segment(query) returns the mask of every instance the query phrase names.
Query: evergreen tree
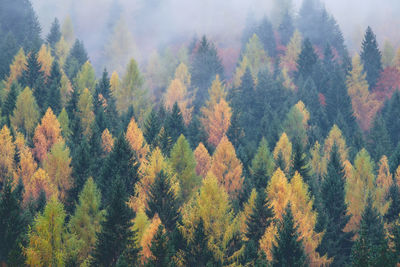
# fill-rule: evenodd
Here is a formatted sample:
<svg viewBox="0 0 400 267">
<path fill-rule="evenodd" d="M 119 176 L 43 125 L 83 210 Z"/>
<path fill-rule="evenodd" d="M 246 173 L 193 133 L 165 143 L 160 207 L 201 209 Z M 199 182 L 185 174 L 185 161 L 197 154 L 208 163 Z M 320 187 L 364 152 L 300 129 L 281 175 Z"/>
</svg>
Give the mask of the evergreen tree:
<svg viewBox="0 0 400 267">
<path fill-rule="evenodd" d="M 253 185 L 257 190 L 261 190 L 265 189 L 271 177 L 275 167 L 274 161 L 268 146 L 268 143 L 264 137 L 260 142 L 260 143 L 255 156 L 252 161 L 251 167 L 250 168 L 250 172 L 252 180 Z"/>
<path fill-rule="evenodd" d="M 55 114 L 59 114 L 61 111 L 62 106 L 61 95 L 61 71 L 59 65 L 57 61 L 54 61 L 51 69 L 50 76 L 47 81 L 48 92 L 47 93 L 47 102 L 48 106 L 52 109 Z"/>
<path fill-rule="evenodd" d="M 175 101 L 175 103 L 171 112 L 167 118 L 165 124 L 165 130 L 167 134 L 171 137 L 173 145 L 176 142 L 181 134 L 185 135 L 185 126 L 181 111 L 180 110 L 178 105 Z"/>
<path fill-rule="evenodd" d="M 9 128 L 10 126 L 10 116 L 12 116 L 16 103 L 17 97 L 19 93 L 20 89 L 19 85 L 18 84 L 14 82 L 11 86 L 10 90 L 4 103 L 2 106 L 1 113 L 1 115 L 5 117 L 6 123 Z"/>
<path fill-rule="evenodd" d="M 170 266 L 171 260 L 171 249 L 169 245 L 168 235 L 164 232 L 164 228 L 162 224 L 160 224 L 155 235 L 154 236 L 151 243 L 150 251 L 152 252 L 152 256 L 149 261 L 148 260 L 147 266 L 152 267 L 159 267 Z"/>
<path fill-rule="evenodd" d="M 161 128 L 161 123 L 157 115 L 157 112 L 153 109 L 148 116 L 144 124 L 143 134 L 146 140 L 146 142 L 151 146 L 149 147 L 155 148 L 155 147 L 157 140 L 156 140 Z"/>
<path fill-rule="evenodd" d="M 18 51 L 18 45 L 17 45 L 15 37 L 13 33 L 9 32 L 10 33 L 5 34 L 4 39 L 0 40 L 0 51 L 3 51 L 0 55 L 0 79 L 6 79 L 7 75 L 9 75 L 10 69 L 10 65 L 12 62 L 13 58 Z"/>
<path fill-rule="evenodd" d="M 285 213 L 282 220 L 279 225 L 276 243 L 276 246 L 274 243 L 272 250 L 273 257 L 273 261 L 272 266 L 281 267 L 286 267 L 304 266 L 308 266 L 304 249 L 302 242 L 297 231 L 297 227 L 295 226 L 290 204 L 288 204 L 285 210 Z"/>
<path fill-rule="evenodd" d="M 385 213 L 385 218 L 387 221 L 387 222 L 391 223 L 396 220 L 396 219 L 400 213 L 400 194 L 399 185 L 395 182 L 393 182 L 390 188 L 389 193 L 389 197 L 391 201 L 390 204 L 389 208 L 386 214 Z"/>
<path fill-rule="evenodd" d="M 162 170 L 157 174 L 155 181 L 150 187 L 148 201 L 148 208 L 146 209 L 146 213 L 149 218 L 153 218 L 154 214 L 158 214 L 162 223 L 168 231 L 172 231 L 176 228 L 176 224 L 179 218 L 179 205 L 173 192 L 171 188 L 170 182 L 167 173 Z"/>
<path fill-rule="evenodd" d="M 25 217 L 23 213 L 22 204 L 22 193 L 23 187 L 21 183 L 14 189 L 12 189 L 12 183 L 10 179 L 7 179 L 0 193 L 0 263 L 6 266 L 10 256 L 13 251 L 22 253 L 18 251 L 19 247 L 19 243 L 23 238 L 22 234 L 26 231 L 27 222 Z"/>
<path fill-rule="evenodd" d="M 50 47 L 54 56 L 55 52 L 54 54 L 56 46 L 56 45 L 59 41 L 60 40 L 62 35 L 60 30 L 60 26 L 59 22 L 57 18 L 55 18 L 51 26 L 50 31 L 47 36 L 46 39 L 46 40 Z"/>
<path fill-rule="evenodd" d="M 303 43 L 301 52 L 298 59 L 297 63 L 297 67 L 298 69 L 296 75 L 297 78 L 302 77 L 303 79 L 307 79 L 308 77 L 312 76 L 315 68 L 315 66 L 318 60 L 318 58 L 310 41 L 310 39 L 306 38 Z"/>
<path fill-rule="evenodd" d="M 390 249 L 389 248 L 383 222 L 377 210 L 373 205 L 371 195 L 368 196 L 367 204 L 362 214 L 362 218 L 360 224 L 359 236 L 353 246 L 351 254 L 351 266 L 395 266 L 394 258 Z"/>
<path fill-rule="evenodd" d="M 136 232 L 132 230 L 132 220 L 135 214 L 129 206 L 127 206 L 128 196 L 125 187 L 125 183 L 122 178 L 117 178 L 112 181 L 109 198 L 105 220 L 101 224 L 101 232 L 97 235 L 97 239 L 93 254 L 92 252 L 93 259 L 91 263 L 92 266 L 116 266 L 117 261 L 127 248 L 129 244 L 135 240 Z"/>
<path fill-rule="evenodd" d="M 321 191 L 323 213 L 321 210 L 321 215 L 325 217 L 325 233 L 323 236 L 319 250 L 321 255 L 327 254 L 329 258 L 333 258 L 332 266 L 344 266 L 349 263 L 349 259 L 351 250 L 353 233 L 344 231 L 344 229 L 350 219 L 347 209 L 347 205 L 345 201 L 345 183 L 344 170 L 340 161 L 340 157 L 337 146 L 335 144 L 332 149 L 327 169 L 327 173 L 323 181 Z"/>
<path fill-rule="evenodd" d="M 382 111 L 385 120 L 386 126 L 390 136 L 392 145 L 397 146 L 400 140 L 400 136 L 396 133 L 400 132 L 400 116 L 397 115 L 400 114 L 400 91 L 396 90 L 393 94 L 390 100 L 388 100 Z"/>
<path fill-rule="evenodd" d="M 370 90 L 374 89 L 378 80 L 383 69 L 382 64 L 382 56 L 377 43 L 376 37 L 371 28 L 368 25 L 362 44 L 361 59 L 369 86 Z"/>
<path fill-rule="evenodd" d="M 288 44 L 293 35 L 295 28 L 293 22 L 293 20 L 289 12 L 287 11 L 286 11 L 278 28 L 278 31 L 280 39 L 281 44 L 285 46 Z"/>
<path fill-rule="evenodd" d="M 274 32 L 272 24 L 268 19 L 266 15 L 262 20 L 256 31 L 256 34 L 260 39 L 264 47 L 264 50 L 267 52 L 268 56 L 274 57 L 276 54 L 276 45 Z"/>
<path fill-rule="evenodd" d="M 100 176 L 99 186 L 102 192 L 104 203 L 107 203 L 110 195 L 110 187 L 114 180 L 121 180 L 123 188 L 129 196 L 133 194 L 134 186 L 138 179 L 137 169 L 139 164 L 138 164 L 136 156 L 131 149 L 128 142 L 127 142 L 125 137 L 122 133 L 115 142 L 113 149 L 103 163 Z"/>
<path fill-rule="evenodd" d="M 74 79 L 81 68 L 85 63 L 88 59 L 87 53 L 84 47 L 83 42 L 77 39 L 75 42 L 68 55 L 65 62 L 64 69 L 66 74 L 71 81 L 74 80 Z"/>
<path fill-rule="evenodd" d="M 368 149 L 373 157 L 375 161 L 379 161 L 380 158 L 384 155 L 390 155 L 392 150 L 391 139 L 388 132 L 385 121 L 380 113 L 375 116 L 372 127 L 369 132 L 367 141 Z"/>
</svg>

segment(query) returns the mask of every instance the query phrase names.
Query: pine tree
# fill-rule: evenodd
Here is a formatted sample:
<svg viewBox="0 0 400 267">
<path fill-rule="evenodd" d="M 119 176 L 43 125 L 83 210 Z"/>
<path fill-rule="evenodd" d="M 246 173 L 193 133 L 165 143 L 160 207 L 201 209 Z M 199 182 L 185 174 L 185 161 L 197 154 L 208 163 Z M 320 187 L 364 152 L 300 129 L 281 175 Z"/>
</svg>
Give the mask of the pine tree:
<svg viewBox="0 0 400 267">
<path fill-rule="evenodd" d="M 389 248 L 382 219 L 377 210 L 373 207 L 371 195 L 368 196 L 367 204 L 362 214 L 362 219 L 360 225 L 359 236 L 352 248 L 351 257 L 351 266 L 395 266 L 394 258 L 390 249 Z"/>
<path fill-rule="evenodd" d="M 349 259 L 352 245 L 352 233 L 343 231 L 350 218 L 348 214 L 347 207 L 345 200 L 345 183 L 344 170 L 339 155 L 337 146 L 334 145 L 330 156 L 330 160 L 327 169 L 327 173 L 323 181 L 321 191 L 323 212 L 321 213 L 325 218 L 325 233 L 322 239 L 319 251 L 322 254 L 327 254 L 329 258 L 333 258 L 332 266 L 343 266 L 349 263 Z"/>
<path fill-rule="evenodd" d="M 5 117 L 6 123 L 7 126 L 10 127 L 10 117 L 12 116 L 14 109 L 16 105 L 17 96 L 18 96 L 20 89 L 19 85 L 17 83 L 13 83 L 11 86 L 10 90 L 5 101 L 2 106 L 1 113 L 1 115 Z"/>
<path fill-rule="evenodd" d="M 161 123 L 157 115 L 157 112 L 153 109 L 148 116 L 144 124 L 143 134 L 145 138 L 147 143 L 149 144 L 151 148 L 155 147 L 157 141 L 156 138 L 160 131 L 161 127 Z"/>
<path fill-rule="evenodd" d="M 73 80 L 81 68 L 81 67 L 84 63 L 88 61 L 88 57 L 82 41 L 79 41 L 78 38 L 75 42 L 68 55 L 65 62 L 64 69 L 66 74 L 71 81 Z"/>
<path fill-rule="evenodd" d="M 128 195 L 125 189 L 125 184 L 121 177 L 113 180 L 111 186 L 109 200 L 107 207 L 105 220 L 101 224 L 101 232 L 97 234 L 97 239 L 95 247 L 92 253 L 93 259 L 90 265 L 97 266 L 116 266 L 117 261 L 132 241 L 133 243 L 137 232 L 132 231 L 132 220 L 134 217 L 134 213 L 131 208 L 126 205 Z"/>
<path fill-rule="evenodd" d="M 181 134 L 185 135 L 186 130 L 181 111 L 180 110 L 177 103 L 175 101 L 174 107 L 173 105 L 172 111 L 167 118 L 165 124 L 165 130 L 167 134 L 171 137 L 173 145 L 176 142 Z"/>
<path fill-rule="evenodd" d="M 281 222 L 280 223 L 277 236 L 276 245 L 274 245 L 272 250 L 273 256 L 273 261 L 272 266 L 281 267 L 286 267 L 304 266 L 308 266 L 302 242 L 302 239 L 299 238 L 299 234 L 297 232 L 297 228 L 294 223 L 294 220 L 290 205 L 289 203 L 285 209 L 285 213 Z"/>
<path fill-rule="evenodd" d="M 57 18 L 55 18 L 51 26 L 50 31 L 46 38 L 47 43 L 48 43 L 52 50 L 52 54 L 54 55 L 56 45 L 60 40 L 62 35 L 60 30 L 60 26 L 59 22 Z"/>
<path fill-rule="evenodd" d="M 146 209 L 146 213 L 149 218 L 153 218 L 157 213 L 162 223 L 169 232 L 173 231 L 177 227 L 176 224 L 179 219 L 179 205 L 173 192 L 171 188 L 170 179 L 165 171 L 161 170 L 157 175 L 155 181 L 150 187 L 148 195 L 148 208 Z"/>
<path fill-rule="evenodd" d="M 18 253 L 19 243 L 22 239 L 22 235 L 26 229 L 26 219 L 23 212 L 22 205 L 22 194 L 23 187 L 21 181 L 15 189 L 12 188 L 12 184 L 10 179 L 7 179 L 5 183 L 2 188 L 0 195 L 0 240 L 2 240 L 0 243 L 0 263 L 6 265 L 9 260 L 10 254 L 14 251 Z"/>
<path fill-rule="evenodd" d="M 361 59 L 364 66 L 364 70 L 366 74 L 366 78 L 370 87 L 370 90 L 374 89 L 380 75 L 383 70 L 382 65 L 382 56 L 377 43 L 376 37 L 371 28 L 368 25 L 362 44 Z"/>
<path fill-rule="evenodd" d="M 314 69 L 316 64 L 318 60 L 318 58 L 310 41 L 310 39 L 306 38 L 303 43 L 301 52 L 299 55 L 298 62 L 297 60 L 297 65 L 298 71 L 297 69 L 296 77 L 298 78 L 303 77 L 301 78 L 306 79 L 309 77 L 313 75 Z"/>
<path fill-rule="evenodd" d="M 155 235 L 152 240 L 151 243 L 150 251 L 151 251 L 153 258 L 152 256 L 148 262 L 147 261 L 147 266 L 152 267 L 160 267 L 169 266 L 169 265 L 171 261 L 171 249 L 169 245 L 169 240 L 167 235 L 164 231 L 164 228 L 162 224 L 160 224 Z"/>
<path fill-rule="evenodd" d="M 57 61 L 54 61 L 52 65 L 50 75 L 47 81 L 48 90 L 47 94 L 47 98 L 48 102 L 47 103 L 52 110 L 53 110 L 55 114 L 59 114 L 61 111 L 62 106 L 61 97 L 61 71 L 59 65 Z"/>
</svg>

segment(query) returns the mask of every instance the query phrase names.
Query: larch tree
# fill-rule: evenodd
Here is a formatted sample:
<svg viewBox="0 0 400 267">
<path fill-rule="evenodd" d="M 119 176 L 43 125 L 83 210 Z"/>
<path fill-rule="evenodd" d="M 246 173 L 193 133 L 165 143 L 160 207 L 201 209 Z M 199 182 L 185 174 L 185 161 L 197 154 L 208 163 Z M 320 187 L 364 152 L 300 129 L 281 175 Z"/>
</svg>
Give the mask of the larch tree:
<svg viewBox="0 0 400 267">
<path fill-rule="evenodd" d="M 79 195 L 79 203 L 78 203 L 75 211 L 68 224 L 69 234 L 68 247 L 73 251 L 72 255 L 77 264 L 81 264 L 88 260 L 90 254 L 94 248 L 96 242 L 97 236 L 101 229 L 101 223 L 103 222 L 105 215 L 105 211 L 101 209 L 101 197 L 100 192 L 92 178 L 89 178 L 86 182 L 82 190 Z"/>
<path fill-rule="evenodd" d="M 94 69 L 89 61 L 86 61 L 86 62 L 81 68 L 74 80 L 75 85 L 77 90 L 81 93 L 86 88 L 88 88 L 91 93 L 93 94 L 95 89 L 96 84 L 96 80 L 95 73 Z"/>
<path fill-rule="evenodd" d="M 381 215 L 384 216 L 388 210 L 390 205 L 390 201 L 388 201 L 390 198 L 389 193 L 391 187 L 393 183 L 393 178 L 391 172 L 390 174 L 390 169 L 387 157 L 383 155 L 378 164 L 379 169 L 377 175 L 375 182 L 376 186 L 375 191 L 376 189 L 375 198 L 375 205 Z"/>
<path fill-rule="evenodd" d="M 80 95 L 77 108 L 83 133 L 89 139 L 92 133 L 92 127 L 95 120 L 95 117 L 93 109 L 93 99 L 92 95 L 86 87 Z"/>
<path fill-rule="evenodd" d="M 140 162 L 141 163 L 146 160 L 146 157 L 149 152 L 149 147 L 146 142 L 144 138 L 143 133 L 137 124 L 134 117 L 132 117 L 128 125 L 126 132 L 126 138 L 132 150 L 135 151 L 137 157 Z"/>
<path fill-rule="evenodd" d="M 296 139 L 300 140 L 303 146 L 306 146 L 308 141 L 307 131 L 309 127 L 308 123 L 310 115 L 303 102 L 299 101 L 298 103 L 291 108 L 287 115 L 286 119 L 283 124 L 284 129 L 287 134 L 292 140 Z"/>
<path fill-rule="evenodd" d="M 48 153 L 53 145 L 63 140 L 61 134 L 61 130 L 60 125 L 58 121 L 51 108 L 48 108 L 39 125 L 36 127 L 35 132 L 33 139 L 34 147 L 33 151 L 36 158 L 41 162 L 46 158 Z"/>
<path fill-rule="evenodd" d="M 103 132 L 101 136 L 102 142 L 102 146 L 104 153 L 108 154 L 112 150 L 114 143 L 114 139 L 112 135 L 107 128 L 103 131 Z"/>
<path fill-rule="evenodd" d="M 10 119 L 11 125 L 15 130 L 24 133 L 26 137 L 30 139 L 32 135 L 40 116 L 39 109 L 37 105 L 36 101 L 30 88 L 26 87 L 20 94 L 17 98 L 14 111 Z"/>
<path fill-rule="evenodd" d="M 276 165 L 286 172 L 289 172 L 291 166 L 292 148 L 292 144 L 289 139 L 286 133 L 284 131 L 281 136 L 274 149 L 273 154 L 275 161 Z M 279 166 L 279 164 L 281 164 L 284 166 Z"/>
<path fill-rule="evenodd" d="M 66 43 L 68 44 L 68 48 L 71 48 L 75 39 L 75 37 L 73 25 L 71 18 L 68 14 L 64 19 L 64 20 L 61 27 L 62 38 L 64 38 Z"/>
<path fill-rule="evenodd" d="M 295 71 L 297 71 L 297 63 L 299 55 L 301 51 L 301 46 L 302 38 L 300 33 L 296 30 L 290 40 L 286 48 L 285 54 L 281 58 L 279 67 L 282 69 L 282 75 L 284 80 L 283 83 L 284 86 L 293 90 L 296 89 L 296 85 L 294 83 L 292 78 Z"/>
<path fill-rule="evenodd" d="M 66 254 L 64 240 L 66 233 L 64 222 L 66 215 L 63 205 L 53 196 L 47 204 L 43 213 L 38 215 L 35 219 L 33 226 L 28 233 L 28 238 L 29 242 L 27 247 L 25 248 L 26 260 L 26 264 L 30 266 L 63 266 L 65 263 L 65 258 Z"/>
<path fill-rule="evenodd" d="M 65 108 L 63 108 L 57 118 L 60 124 L 62 136 L 65 138 L 63 139 L 69 140 L 70 136 L 71 136 L 72 132 L 70 128 L 70 120 L 67 112 Z"/>
<path fill-rule="evenodd" d="M 51 69 L 54 59 L 51 53 L 50 49 L 47 45 L 43 44 L 38 52 L 37 57 L 39 62 L 41 66 L 41 68 L 40 70 L 44 73 L 46 81 L 50 74 Z"/>
<path fill-rule="evenodd" d="M 9 128 L 7 126 L 3 126 L 3 127 L 0 132 L 0 184 L 1 184 L 5 183 L 6 179 L 12 177 L 15 167 L 14 158 L 16 153 L 15 148 Z"/>
<path fill-rule="evenodd" d="M 10 71 L 6 81 L 6 90 L 9 91 L 13 82 L 18 81 L 18 80 L 22 75 L 22 74 L 26 69 L 27 62 L 25 54 L 23 48 L 21 48 L 18 52 L 14 57 L 12 64 L 10 66 Z"/>
<path fill-rule="evenodd" d="M 272 155 L 269 149 L 268 144 L 265 138 L 262 138 L 259 145 L 256 153 L 251 163 L 250 172 L 253 184 L 257 190 L 264 190 L 268 184 L 269 181 L 272 176 L 275 166 L 274 160 Z"/>
<path fill-rule="evenodd" d="M 246 45 L 245 51 L 242 55 L 246 57 L 248 62 L 247 66 L 250 70 L 251 73 L 254 81 L 256 85 L 257 84 L 258 74 L 260 71 L 267 69 L 268 71 L 271 66 L 270 65 L 270 60 L 268 56 L 266 51 L 265 51 L 262 43 L 259 38 L 256 34 L 253 34 L 253 35 L 250 39 Z"/>
<path fill-rule="evenodd" d="M 375 98 L 373 94 L 369 92 L 368 83 L 366 79 L 366 75 L 363 71 L 363 67 L 360 62 L 360 58 L 357 56 L 355 56 L 352 63 L 353 67 L 347 78 L 346 84 L 348 88 L 348 93 L 351 98 L 355 117 L 357 118 L 360 124 L 361 128 L 365 131 L 369 129 L 373 118 L 380 106 L 379 102 Z"/>
<path fill-rule="evenodd" d="M 195 157 L 189 143 L 183 135 L 181 135 L 173 147 L 171 151 L 170 162 L 172 169 L 176 174 L 177 178 L 180 183 L 181 193 L 183 200 L 188 199 L 192 193 L 200 183 L 199 178 L 196 174 L 195 167 L 196 169 L 196 162 Z"/>
<path fill-rule="evenodd" d="M 329 161 L 332 149 L 335 144 L 338 148 L 338 150 L 342 164 L 348 159 L 348 150 L 344 136 L 343 136 L 341 131 L 337 125 L 335 124 L 330 131 L 324 142 L 324 150 L 323 148 L 324 156 L 324 160 L 326 164 Z M 326 170 L 323 171 L 326 172 Z"/>
<path fill-rule="evenodd" d="M 27 203 L 33 199 L 34 200 L 38 199 L 38 198 L 42 193 L 43 191 L 44 195 L 45 193 L 46 199 L 51 199 L 52 196 L 57 197 L 58 197 L 58 191 L 57 187 L 52 181 L 47 173 L 41 168 L 40 168 L 35 171 L 33 175 L 26 184 L 24 184 L 25 188 L 24 197 L 24 203 Z"/>
<path fill-rule="evenodd" d="M 208 142 L 216 147 L 228 130 L 229 129 L 232 112 L 230 107 L 226 100 L 226 94 L 225 87 L 220 80 L 219 76 L 217 75 L 211 86 L 209 90 L 209 99 L 206 103 L 206 106 L 201 109 L 202 115 L 201 121 L 208 135 Z"/>
<path fill-rule="evenodd" d="M 59 197 L 61 201 L 66 202 L 67 192 L 72 188 L 73 184 L 71 173 L 72 173 L 70 152 L 64 141 L 59 141 L 52 146 L 50 151 L 47 156 L 44 160 L 43 165 L 44 169 L 50 177 L 51 181 L 57 188 L 59 193 Z"/>
<path fill-rule="evenodd" d="M 204 178 L 210 169 L 211 167 L 211 157 L 208 152 L 208 151 L 202 142 L 201 141 L 195 150 L 194 149 L 194 154 L 196 161 L 196 174 Z"/>
<path fill-rule="evenodd" d="M 243 183 L 242 170 L 242 164 L 236 156 L 235 148 L 233 146 L 226 136 L 224 136 L 218 145 L 213 155 L 212 159 L 212 163 L 210 171 L 217 177 L 218 181 L 226 191 L 229 195 L 231 199 L 235 199 L 239 195 L 242 190 Z"/>
</svg>

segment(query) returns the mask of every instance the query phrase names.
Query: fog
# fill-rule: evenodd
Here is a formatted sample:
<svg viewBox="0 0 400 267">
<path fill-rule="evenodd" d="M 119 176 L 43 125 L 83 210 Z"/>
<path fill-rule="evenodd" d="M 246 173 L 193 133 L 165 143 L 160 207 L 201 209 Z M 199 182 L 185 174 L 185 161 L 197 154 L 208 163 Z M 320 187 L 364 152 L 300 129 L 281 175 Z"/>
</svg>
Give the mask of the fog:
<svg viewBox="0 0 400 267">
<path fill-rule="evenodd" d="M 57 17 L 62 23 L 66 16 L 70 16 L 73 22 L 76 37 L 84 41 L 87 50 L 92 61 L 97 69 L 100 67 L 102 54 L 105 46 L 109 42 L 115 25 L 122 20 L 127 30 L 131 32 L 135 50 L 132 55 L 142 63 L 146 62 L 151 52 L 167 45 L 186 44 L 195 36 L 208 35 L 219 47 L 230 47 L 237 50 L 240 45 L 240 37 L 245 24 L 246 18 L 259 18 L 266 15 L 274 22 L 276 15 L 276 6 L 273 1 L 292 2 L 288 0 L 233 0 L 229 1 L 215 0 L 113 0 L 32 0 L 43 29 L 43 35 L 46 35 L 54 18 Z M 380 46 L 386 38 L 396 47 L 400 42 L 400 35 L 395 25 L 399 25 L 400 19 L 400 0 L 321 0 L 329 13 L 333 14 L 339 24 L 344 35 L 346 44 L 352 54 L 359 50 L 364 32 L 368 24 L 372 27 L 377 36 Z M 301 0 L 294 0 L 292 10 L 294 17 L 301 4 Z"/>
</svg>

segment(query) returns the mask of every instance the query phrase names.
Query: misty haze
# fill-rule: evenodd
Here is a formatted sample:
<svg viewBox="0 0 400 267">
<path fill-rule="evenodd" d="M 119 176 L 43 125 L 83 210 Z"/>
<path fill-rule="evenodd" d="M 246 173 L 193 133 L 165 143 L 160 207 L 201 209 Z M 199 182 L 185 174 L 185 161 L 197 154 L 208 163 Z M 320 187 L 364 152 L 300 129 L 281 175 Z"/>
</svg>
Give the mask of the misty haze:
<svg viewBox="0 0 400 267">
<path fill-rule="evenodd" d="M 119 266 L 201 267 L 298 266 L 400 266 L 400 19 L 400 0 L 351 0 L 199 0 L 0 0 L 0 266 Z"/>
</svg>

